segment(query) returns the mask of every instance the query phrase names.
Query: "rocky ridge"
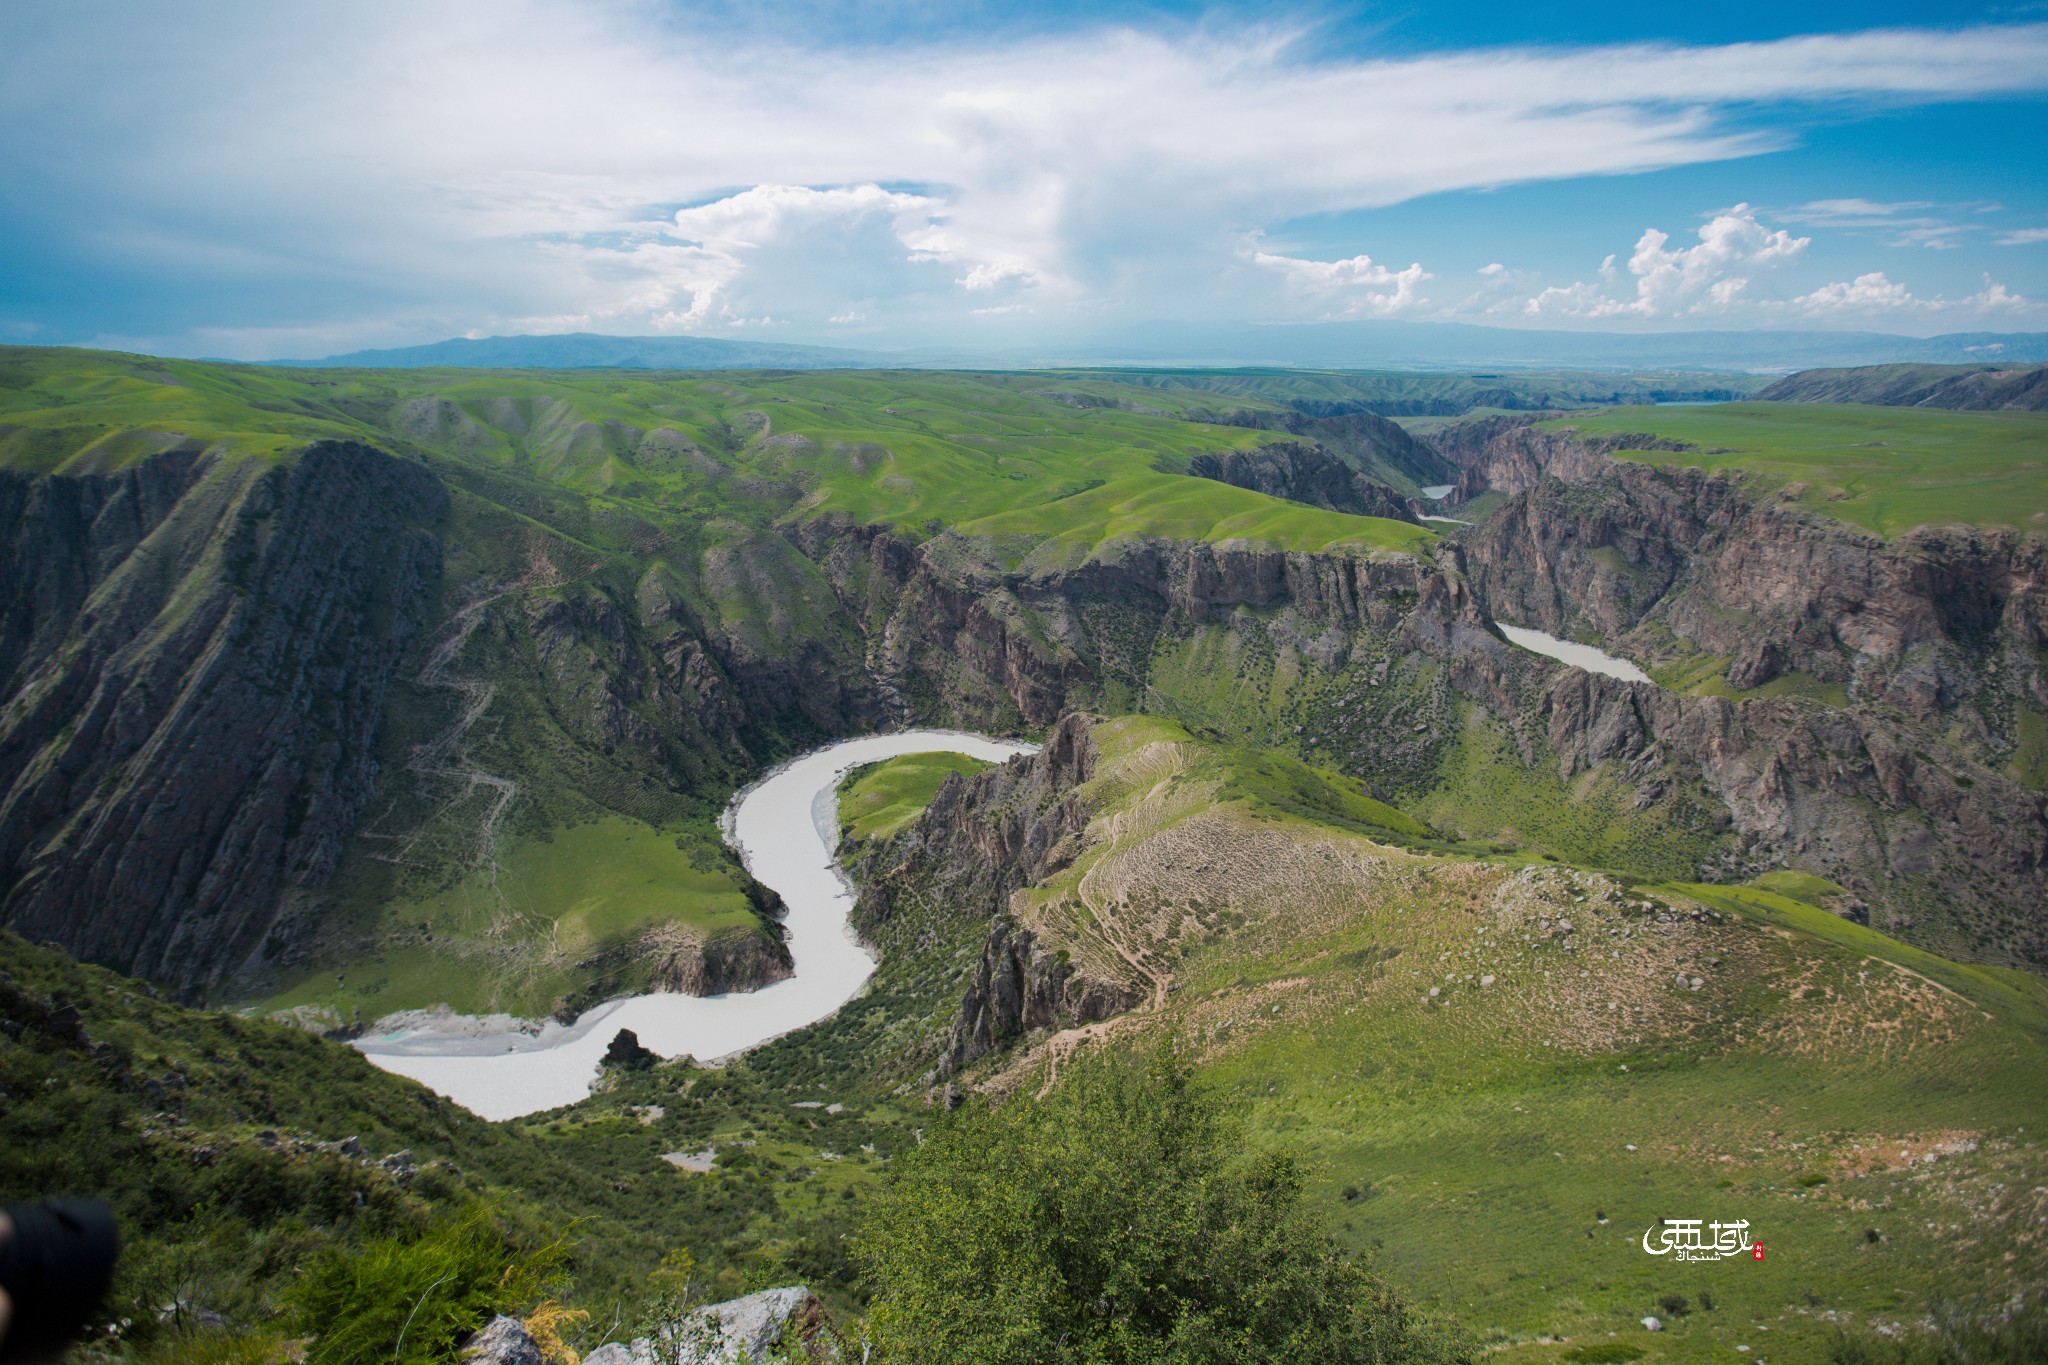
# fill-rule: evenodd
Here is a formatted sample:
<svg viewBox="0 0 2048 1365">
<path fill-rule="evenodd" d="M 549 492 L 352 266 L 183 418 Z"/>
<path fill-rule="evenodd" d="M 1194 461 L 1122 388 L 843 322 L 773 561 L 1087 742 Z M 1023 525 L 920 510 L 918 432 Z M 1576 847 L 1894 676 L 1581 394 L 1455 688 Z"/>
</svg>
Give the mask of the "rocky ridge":
<svg viewBox="0 0 2048 1365">
<path fill-rule="evenodd" d="M 2048 903 L 2048 804 L 1934 722 L 1887 709 L 1832 707 L 1794 696 L 1743 700 L 1691 695 L 1589 675 L 1513 649 L 1491 630 L 1480 592 L 1501 579 L 1488 567 L 1461 575 L 1455 562 L 1284 553 L 1230 545 L 1147 543 L 1129 547 L 1116 561 L 1045 576 L 1005 570 L 945 536 L 911 548 L 878 531 L 848 528 L 820 545 L 822 567 L 879 625 L 885 676 L 940 715 L 985 728 L 1049 724 L 1072 707 L 1103 706 L 1121 667 L 1141 671 L 1158 640 L 1197 626 L 1256 627 L 1302 664 L 1337 671 L 1362 649 L 1435 666 L 1451 698 L 1479 707 L 1510 735 L 1524 763 L 1550 765 L 1565 782 L 1606 765 L 1633 789 L 1638 809 L 1699 797 L 1734 845 L 1703 877 L 1746 876 L 1782 863 L 1841 882 L 1874 905 L 1875 926 L 1963 957 L 2048 962 L 2048 938 L 2030 907 Z M 1372 730 L 1363 716 L 1349 726 L 1357 770 L 1368 779 L 1417 760 L 1413 736 L 1392 728 Z"/>
<path fill-rule="evenodd" d="M 386 686 L 420 619 L 441 559 L 434 528 L 447 497 L 428 470 L 359 444 L 320 441 L 281 466 L 180 452 L 146 460 L 121 474 L 35 480 L 0 474 L 0 516 L 13 569 L 5 593 L 6 676 L 0 680 L 0 920 L 121 970 L 204 992 L 260 947 L 280 887 L 324 880 L 377 779 L 374 749 Z"/>
<path fill-rule="evenodd" d="M 1460 565 L 1491 613 L 1563 636 L 1586 630 L 1655 664 L 1698 653 L 1724 658 L 1728 686 L 1750 691 L 1794 672 L 1843 688 L 1850 700 L 1892 707 L 1926 724 L 1954 718 L 1991 757 L 2011 748 L 2014 702 L 2048 706 L 2048 681 L 2039 652 L 2048 642 L 2048 540 L 2009 532 L 1926 526 L 1895 540 L 1750 496 L 1737 476 L 1610 459 L 1614 449 L 1675 448 L 1638 435 L 1587 439 L 1510 420 L 1485 424 L 1452 449 L 1464 465 L 1461 490 L 1499 489 L 1513 496 L 1487 523 L 1460 537 Z"/>
</svg>

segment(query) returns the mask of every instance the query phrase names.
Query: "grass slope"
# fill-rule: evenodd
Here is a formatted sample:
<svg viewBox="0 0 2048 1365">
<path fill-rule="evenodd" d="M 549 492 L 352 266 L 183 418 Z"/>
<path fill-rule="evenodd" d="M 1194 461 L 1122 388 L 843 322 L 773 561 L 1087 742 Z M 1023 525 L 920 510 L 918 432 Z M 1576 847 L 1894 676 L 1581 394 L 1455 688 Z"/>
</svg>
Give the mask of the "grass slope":
<svg viewBox="0 0 2048 1365">
<path fill-rule="evenodd" d="M 1616 451 L 1617 457 L 1664 465 L 1738 471 L 1787 504 L 1854 524 L 1889 538 L 1931 523 L 2048 531 L 2048 415 L 2018 412 L 1953 412 L 1840 404 L 1745 403 L 1693 408 L 1622 408 L 1545 424 L 1595 434 L 1645 433 L 1698 446 L 1686 451 Z"/>
<path fill-rule="evenodd" d="M 1102 725 L 1088 844 L 1071 869 L 1031 894 L 1022 915 L 1043 941 L 1094 973 L 1138 973 L 1153 987 L 1147 1007 L 1102 1026 L 1028 1039 L 1023 1055 L 992 1061 L 979 1079 L 1016 1085 L 1086 1042 L 1172 1036 L 1194 1048 L 1205 1074 L 1240 1097 L 1267 1141 L 1305 1150 L 1321 1164 L 1321 1191 L 1355 1244 L 1376 1247 L 1396 1284 L 1452 1311 L 1513 1362 L 1573 1359 L 1564 1352 L 1613 1341 L 1667 1360 L 1730 1360 L 1739 1344 L 1772 1361 L 1823 1360 L 1836 1325 L 1916 1324 L 1930 1296 L 2002 1298 L 2048 1278 L 2048 1152 L 2039 1135 L 2048 1116 L 2048 987 L 2024 974 L 1951 963 L 1831 915 L 1785 890 L 1826 901 L 1834 890 L 1812 878 L 1752 888 L 1670 883 L 1410 844 L 1272 801 L 1269 783 L 1231 776 L 1247 759 L 1149 719 Z M 1644 1254 L 1639 1240 L 1663 1218 L 1747 1219 L 1768 1256 L 1685 1266 Z"/>
<path fill-rule="evenodd" d="M 837 513 L 917 535 L 1032 508 L 1041 524 L 1108 540 L 1170 482 L 1192 453 L 1253 447 L 1271 438 L 1261 432 L 1181 421 L 1131 387 L 1121 406 L 1075 407 L 1037 375 L 900 372 L 721 372 L 715 376 L 640 371 L 302 370 L 12 347 L 0 348 L 0 466 L 40 473 L 105 472 L 182 443 L 274 457 L 316 437 L 348 437 L 515 472 L 616 505 L 667 512 L 714 503 L 754 524 Z M 1220 484 L 1201 515 L 1218 539 L 1253 535 L 1290 504 Z M 1313 539 L 1398 549 L 1416 543 L 1415 527 L 1374 518 L 1342 517 L 1308 534 Z M 1122 480 L 1123 497 L 1072 502 L 1077 494 Z M 1274 534 L 1298 535 L 1282 518 Z"/>
<path fill-rule="evenodd" d="M 461 1013 L 506 1012 L 531 1017 L 546 1015 L 577 994 L 589 979 L 591 960 L 623 950 L 650 932 L 665 931 L 671 942 L 756 933 L 760 925 L 752 904 L 723 862 L 707 858 L 685 838 L 613 815 L 516 842 L 491 864 L 432 894 L 397 899 L 370 907 L 367 922 L 357 927 L 375 946 L 350 958 L 340 973 L 321 966 L 300 971 L 260 1006 L 269 1010 L 313 1007 L 347 1020 L 358 1010 L 365 1021 L 425 1003 L 444 1003 Z"/>
<path fill-rule="evenodd" d="M 904 755 L 859 767 L 846 774 L 839 787 L 839 818 L 844 840 L 856 843 L 893 837 L 921 815 L 942 783 L 952 775 L 969 776 L 991 765 L 965 754 L 936 752 Z"/>
</svg>

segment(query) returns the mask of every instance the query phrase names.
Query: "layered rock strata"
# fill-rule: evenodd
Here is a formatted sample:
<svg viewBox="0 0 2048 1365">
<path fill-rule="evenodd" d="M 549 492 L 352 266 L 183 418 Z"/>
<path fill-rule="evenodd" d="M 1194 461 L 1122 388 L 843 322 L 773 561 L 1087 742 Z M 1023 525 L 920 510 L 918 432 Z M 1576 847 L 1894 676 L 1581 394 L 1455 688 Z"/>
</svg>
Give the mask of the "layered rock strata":
<svg viewBox="0 0 2048 1365">
<path fill-rule="evenodd" d="M 120 474 L 34 479 L 0 474 L 0 528 L 13 569 L 5 594 L 4 708 L 0 716 L 0 923 L 120 970 L 203 992 L 249 955 L 263 937 L 279 887 L 327 877 L 376 780 L 375 746 L 386 686 L 419 618 L 441 558 L 434 530 L 447 498 L 427 469 L 355 443 L 319 442 L 284 464 L 180 452 L 153 457 Z"/>
</svg>

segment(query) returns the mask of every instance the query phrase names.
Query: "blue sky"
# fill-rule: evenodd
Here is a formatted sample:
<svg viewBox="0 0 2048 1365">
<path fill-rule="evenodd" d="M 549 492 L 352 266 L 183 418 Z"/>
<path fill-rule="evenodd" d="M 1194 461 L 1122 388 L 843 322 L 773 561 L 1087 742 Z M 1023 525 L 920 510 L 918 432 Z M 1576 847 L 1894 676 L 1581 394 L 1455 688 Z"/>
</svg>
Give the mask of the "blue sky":
<svg viewBox="0 0 2048 1365">
<path fill-rule="evenodd" d="M 0 11 L 0 339 L 250 358 L 308 355 L 469 335 L 564 331 L 717 335 L 869 347 L 1069 345 L 1143 324 L 1395 319 L 1609 330 L 1835 328 L 1917 333 L 2048 329 L 2048 4 L 1329 6 L 925 3 L 684 5 L 645 0 L 510 0 L 296 6 L 86 1 Z"/>
</svg>

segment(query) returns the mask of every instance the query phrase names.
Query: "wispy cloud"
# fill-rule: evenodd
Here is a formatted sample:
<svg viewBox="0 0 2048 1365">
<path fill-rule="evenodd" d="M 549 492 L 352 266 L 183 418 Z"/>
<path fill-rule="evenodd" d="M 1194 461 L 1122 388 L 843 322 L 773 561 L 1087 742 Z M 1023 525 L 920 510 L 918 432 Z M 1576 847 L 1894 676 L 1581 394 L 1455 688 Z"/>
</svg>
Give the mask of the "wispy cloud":
<svg viewBox="0 0 2048 1365">
<path fill-rule="evenodd" d="M 1489 50 L 1380 60 L 1316 60 L 1302 27 L 1095 30 L 1001 41 L 820 49 L 696 25 L 643 0 L 506 0 L 421 6 L 369 0 L 344 23 L 292 5 L 10 7 L 0 19 L 0 120 L 35 132 L 0 146 L 15 222 L 60 211 L 79 248 L 135 270 L 187 271 L 245 310 L 283 310 L 281 280 L 307 298 L 292 316 L 248 318 L 244 335 L 303 334 L 321 308 L 333 333 L 603 326 L 620 330 L 714 330 L 769 318 L 801 328 L 861 315 L 877 326 L 993 316 L 1257 314 L 1306 317 L 1413 309 L 1427 270 L 1241 249 L 1247 232 L 1451 190 L 1697 164 L 1780 145 L 1741 115 L 1759 102 L 1945 99 L 2048 88 L 2048 25 L 1834 35 L 1728 45 Z M 1634 294 L 1575 284 L 1535 311 L 1646 317 L 1733 298 L 1796 239 L 1747 223 L 1678 249 L 1646 233 L 1628 265 Z M 1903 222 L 1922 206 L 1841 201 L 1833 212 Z"/>
</svg>

